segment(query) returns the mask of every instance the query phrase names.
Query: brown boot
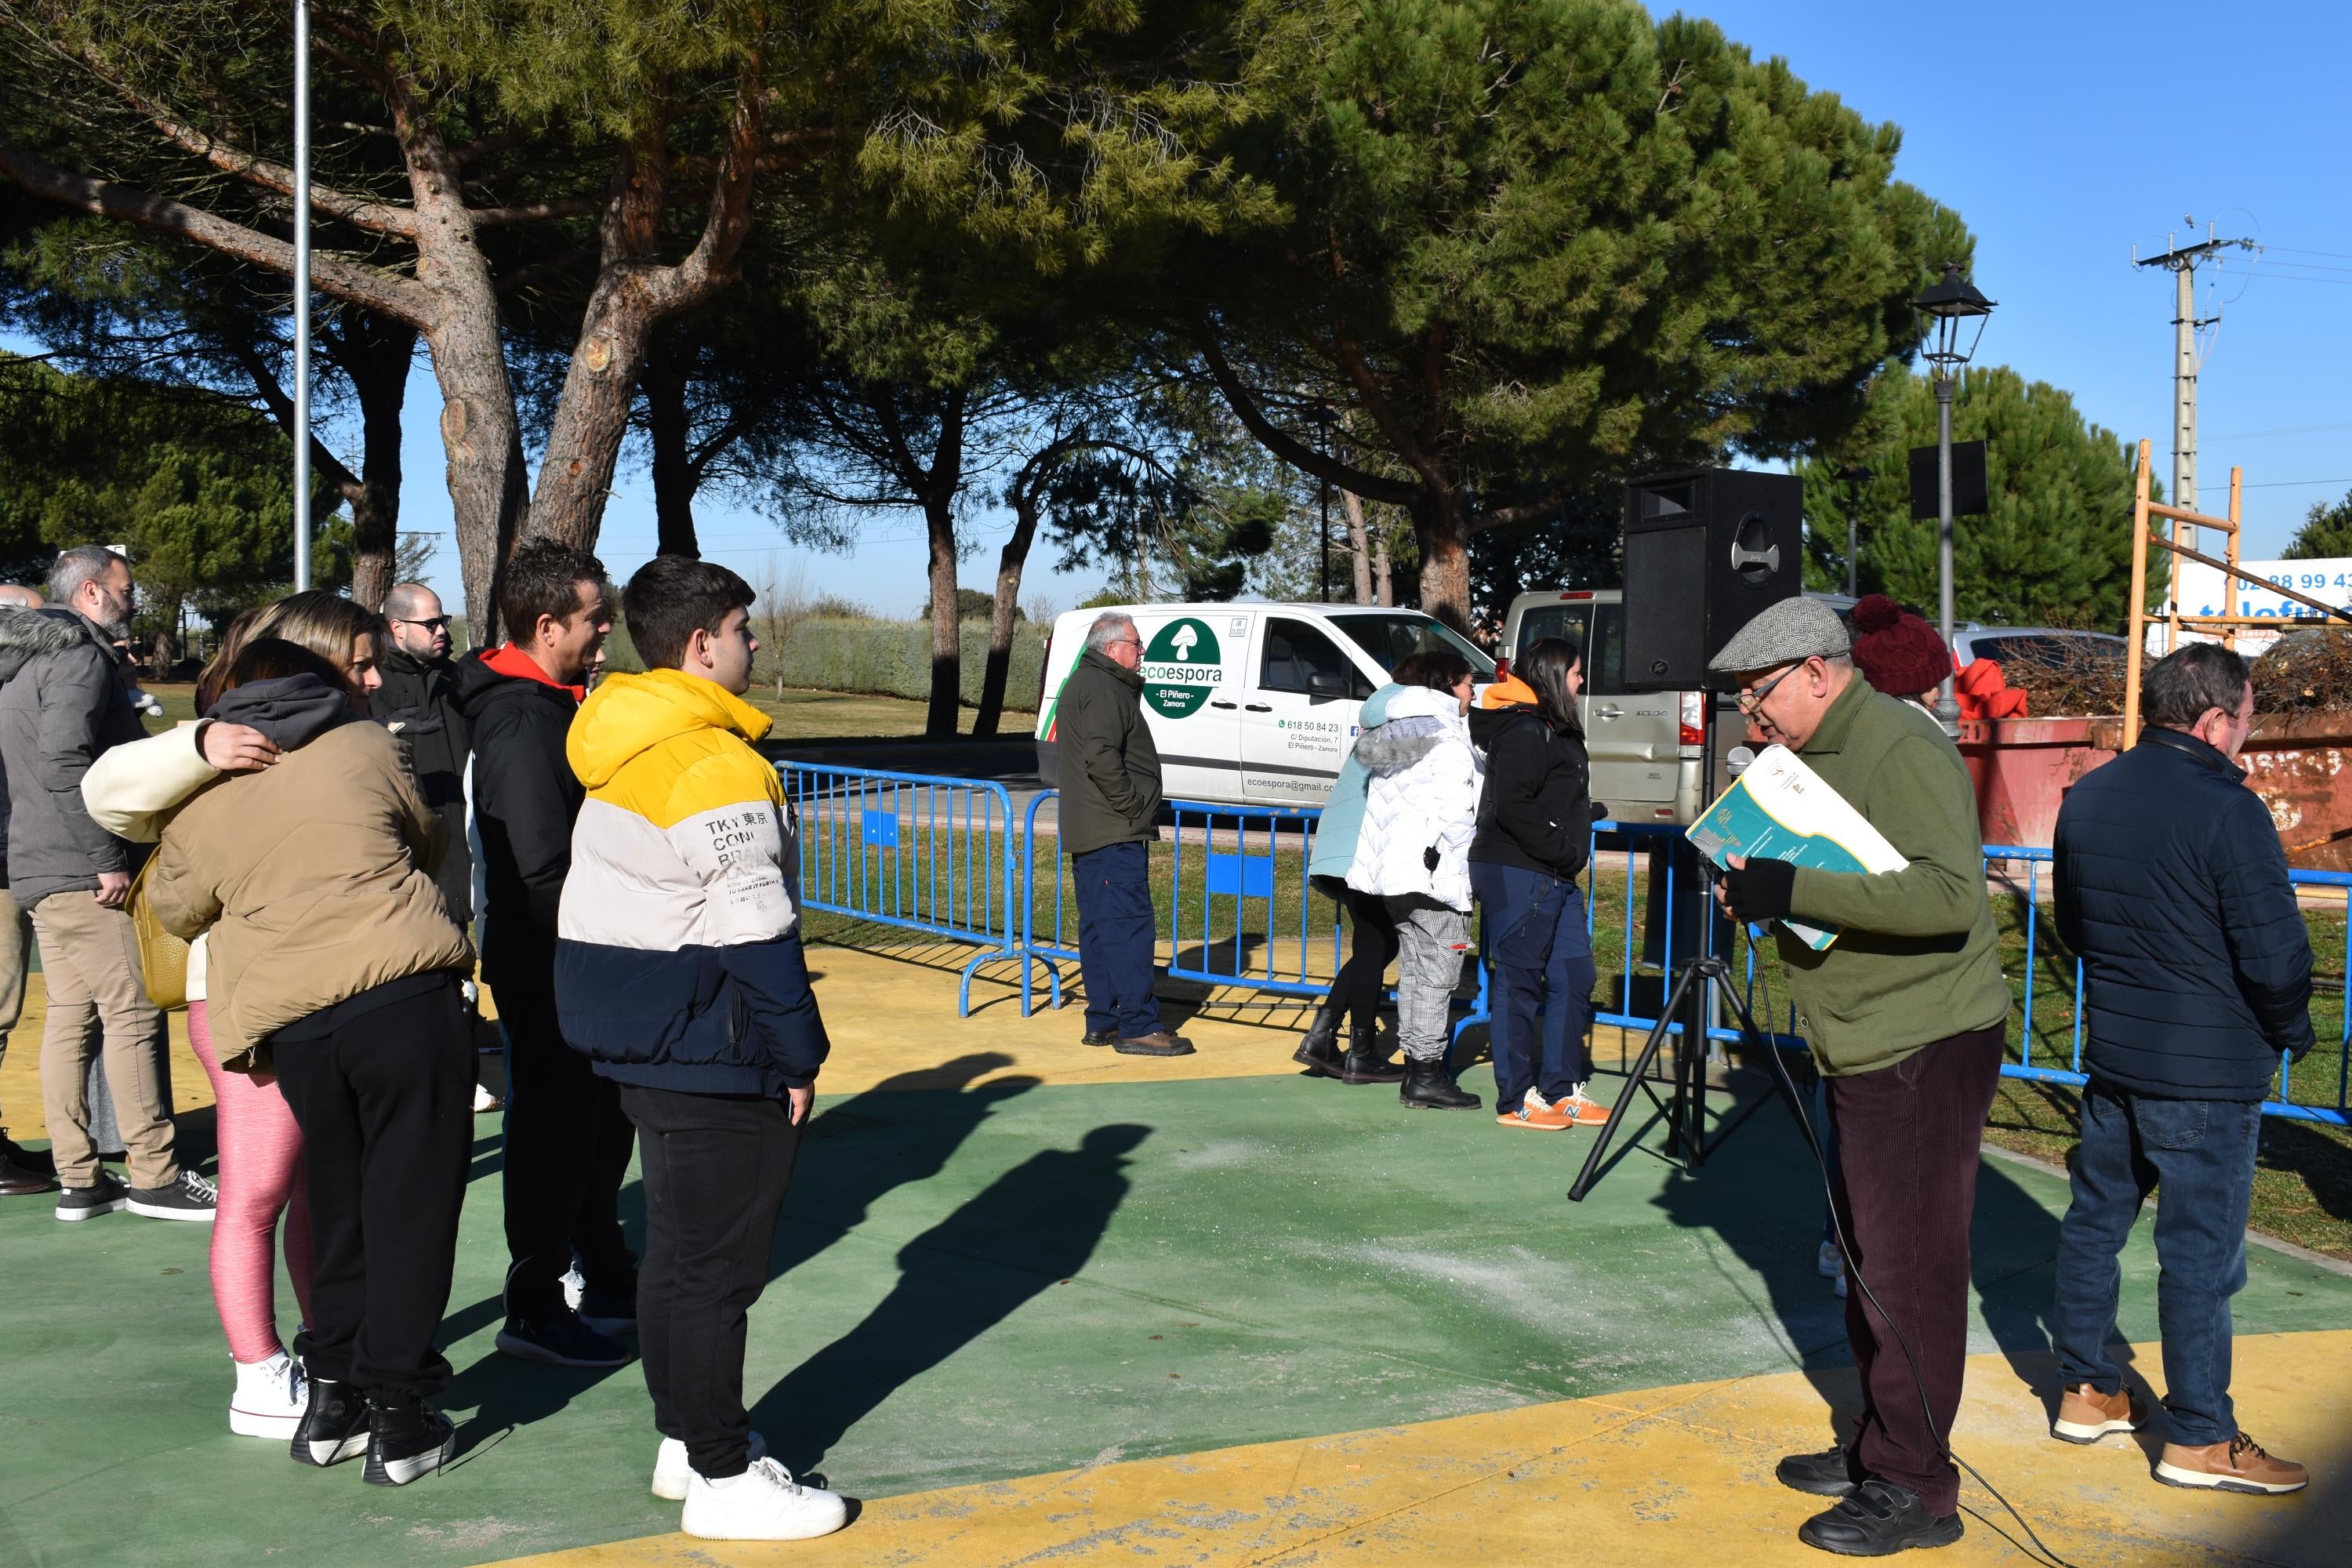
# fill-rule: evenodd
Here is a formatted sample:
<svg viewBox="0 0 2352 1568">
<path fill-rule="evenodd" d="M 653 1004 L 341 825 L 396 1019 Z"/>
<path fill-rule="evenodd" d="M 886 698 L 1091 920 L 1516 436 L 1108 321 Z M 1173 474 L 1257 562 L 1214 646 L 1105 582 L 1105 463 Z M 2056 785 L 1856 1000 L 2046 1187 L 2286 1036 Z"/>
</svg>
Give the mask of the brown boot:
<svg viewBox="0 0 2352 1568">
<path fill-rule="evenodd" d="M 2136 1431 L 2146 1422 L 2146 1414 L 2127 1390 L 2120 1389 L 2112 1394 L 2099 1393 L 2091 1384 L 2067 1386 L 2052 1428 L 2053 1436 L 2075 1444 L 2094 1444 L 2107 1434 Z"/>
<path fill-rule="evenodd" d="M 1113 1041 L 1111 1048 L 1118 1054 L 1154 1057 L 1175 1057 L 1193 1054 L 1194 1047 L 1189 1040 L 1163 1028 L 1140 1037 L 1123 1037 Z"/>
<path fill-rule="evenodd" d="M 2155 1473 L 2158 1481 L 2176 1487 L 2206 1489 L 2256 1495 L 2276 1495 L 2300 1490 L 2309 1483 L 2305 1467 L 2270 1456 L 2242 1431 L 2227 1442 L 2200 1447 L 2166 1444 Z"/>
</svg>

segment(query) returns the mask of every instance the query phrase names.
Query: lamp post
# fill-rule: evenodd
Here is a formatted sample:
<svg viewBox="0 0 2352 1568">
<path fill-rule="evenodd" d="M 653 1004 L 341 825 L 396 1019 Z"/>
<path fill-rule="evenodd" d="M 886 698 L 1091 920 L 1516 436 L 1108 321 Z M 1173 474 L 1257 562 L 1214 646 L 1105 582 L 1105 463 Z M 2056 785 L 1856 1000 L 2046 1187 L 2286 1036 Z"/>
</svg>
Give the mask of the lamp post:
<svg viewBox="0 0 2352 1568">
<path fill-rule="evenodd" d="M 1942 276 L 1914 301 L 1915 307 L 1934 318 L 1922 354 L 1930 363 L 1938 416 L 1939 628 L 1949 658 L 1954 643 L 1954 538 L 1952 474 L 1952 430 L 1954 389 L 1958 368 L 1971 360 L 1994 304 L 1961 276 L 1959 263 L 1948 260 Z M 1948 729 L 1957 724 L 1958 714 L 1952 671 L 1948 668 L 1941 685 L 1935 716 Z M 1974 318 L 1976 328 L 1965 350 L 1959 347 L 1963 321 Z"/>
</svg>

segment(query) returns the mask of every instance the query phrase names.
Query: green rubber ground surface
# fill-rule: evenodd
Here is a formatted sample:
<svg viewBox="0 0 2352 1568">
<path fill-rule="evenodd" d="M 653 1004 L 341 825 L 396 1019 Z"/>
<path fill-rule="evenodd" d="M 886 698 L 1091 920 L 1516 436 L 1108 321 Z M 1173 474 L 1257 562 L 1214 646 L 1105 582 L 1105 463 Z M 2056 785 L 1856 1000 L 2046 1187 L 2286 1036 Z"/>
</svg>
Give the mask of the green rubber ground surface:
<svg viewBox="0 0 2352 1568">
<path fill-rule="evenodd" d="M 776 1279 L 753 1318 L 748 1385 L 778 1455 L 859 1497 L 1748 1373 L 1844 1363 L 1841 1306 L 1814 1270 L 1822 1201 L 1790 1121 L 1769 1107 L 1693 1181 L 1636 1152 L 1580 1207 L 1563 1195 L 1591 1134 L 1509 1134 L 1483 1114 L 1405 1113 L 1384 1089 L 1263 1078 L 1203 1082 L 865 1094 L 821 1100 L 776 1248 Z M 65 1226 L 44 1199 L 0 1200 L 0 1564 L 469 1563 L 676 1529 L 677 1510 L 645 1490 L 656 1440 L 638 1370 L 571 1373 L 494 1355 L 502 1263 L 497 1118 L 482 1118 L 446 1344 L 458 1373 L 443 1403 L 460 1420 L 465 1458 L 446 1475 L 396 1493 L 363 1486 L 356 1463 L 321 1473 L 291 1465 L 279 1446 L 226 1434 L 229 1364 L 205 1282 L 206 1227 L 113 1216 Z M 1975 1350 L 2041 1352 L 2062 1184 L 2033 1171 L 1988 1161 L 1977 1211 Z M 2242 1333 L 2352 1326 L 2352 1280 L 2255 1248 L 2236 1319 Z M 2124 1337 L 2154 1338 L 2154 1262 L 2144 1222 L 2126 1258 Z"/>
</svg>

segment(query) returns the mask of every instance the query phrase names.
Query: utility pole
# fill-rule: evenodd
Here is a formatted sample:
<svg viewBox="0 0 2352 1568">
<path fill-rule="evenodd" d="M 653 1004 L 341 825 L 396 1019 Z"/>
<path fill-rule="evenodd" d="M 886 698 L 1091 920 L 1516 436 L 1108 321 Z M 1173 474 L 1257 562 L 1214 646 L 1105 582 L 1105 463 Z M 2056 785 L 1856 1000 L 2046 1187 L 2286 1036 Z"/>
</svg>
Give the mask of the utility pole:
<svg viewBox="0 0 2352 1568">
<path fill-rule="evenodd" d="M 2133 259 L 2137 267 L 2170 268 L 2176 276 L 2175 353 L 2175 405 L 2171 505 L 2193 510 L 2197 503 L 2197 372 L 2196 334 L 2200 329 L 2216 324 L 2221 317 L 2199 319 L 2194 311 L 2194 276 L 2200 263 L 2229 247 L 2258 249 L 2253 240 L 2215 238 L 2210 222 L 2206 240 L 2184 246 L 2170 243 L 2167 252 L 2145 259 L 2137 257 L 2135 246 Z M 2188 527 L 2179 541 L 2191 550 L 2198 547 L 2196 530 Z"/>
</svg>

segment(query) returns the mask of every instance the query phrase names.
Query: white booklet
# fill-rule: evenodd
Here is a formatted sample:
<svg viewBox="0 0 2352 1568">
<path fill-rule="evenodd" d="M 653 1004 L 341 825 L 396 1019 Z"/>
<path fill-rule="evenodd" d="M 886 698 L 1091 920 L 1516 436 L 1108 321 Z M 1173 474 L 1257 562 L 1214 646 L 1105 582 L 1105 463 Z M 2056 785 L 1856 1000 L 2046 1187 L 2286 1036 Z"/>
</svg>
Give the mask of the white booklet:
<svg viewBox="0 0 2352 1568">
<path fill-rule="evenodd" d="M 1716 866 L 1727 868 L 1729 857 L 1778 859 L 1839 872 L 1886 873 L 1909 864 L 1879 832 L 1819 775 L 1786 747 L 1775 745 L 1764 750 L 1750 767 L 1689 826 L 1688 837 Z M 1784 919 L 1779 924 L 1817 952 L 1835 942 L 1838 929 Z"/>
</svg>

